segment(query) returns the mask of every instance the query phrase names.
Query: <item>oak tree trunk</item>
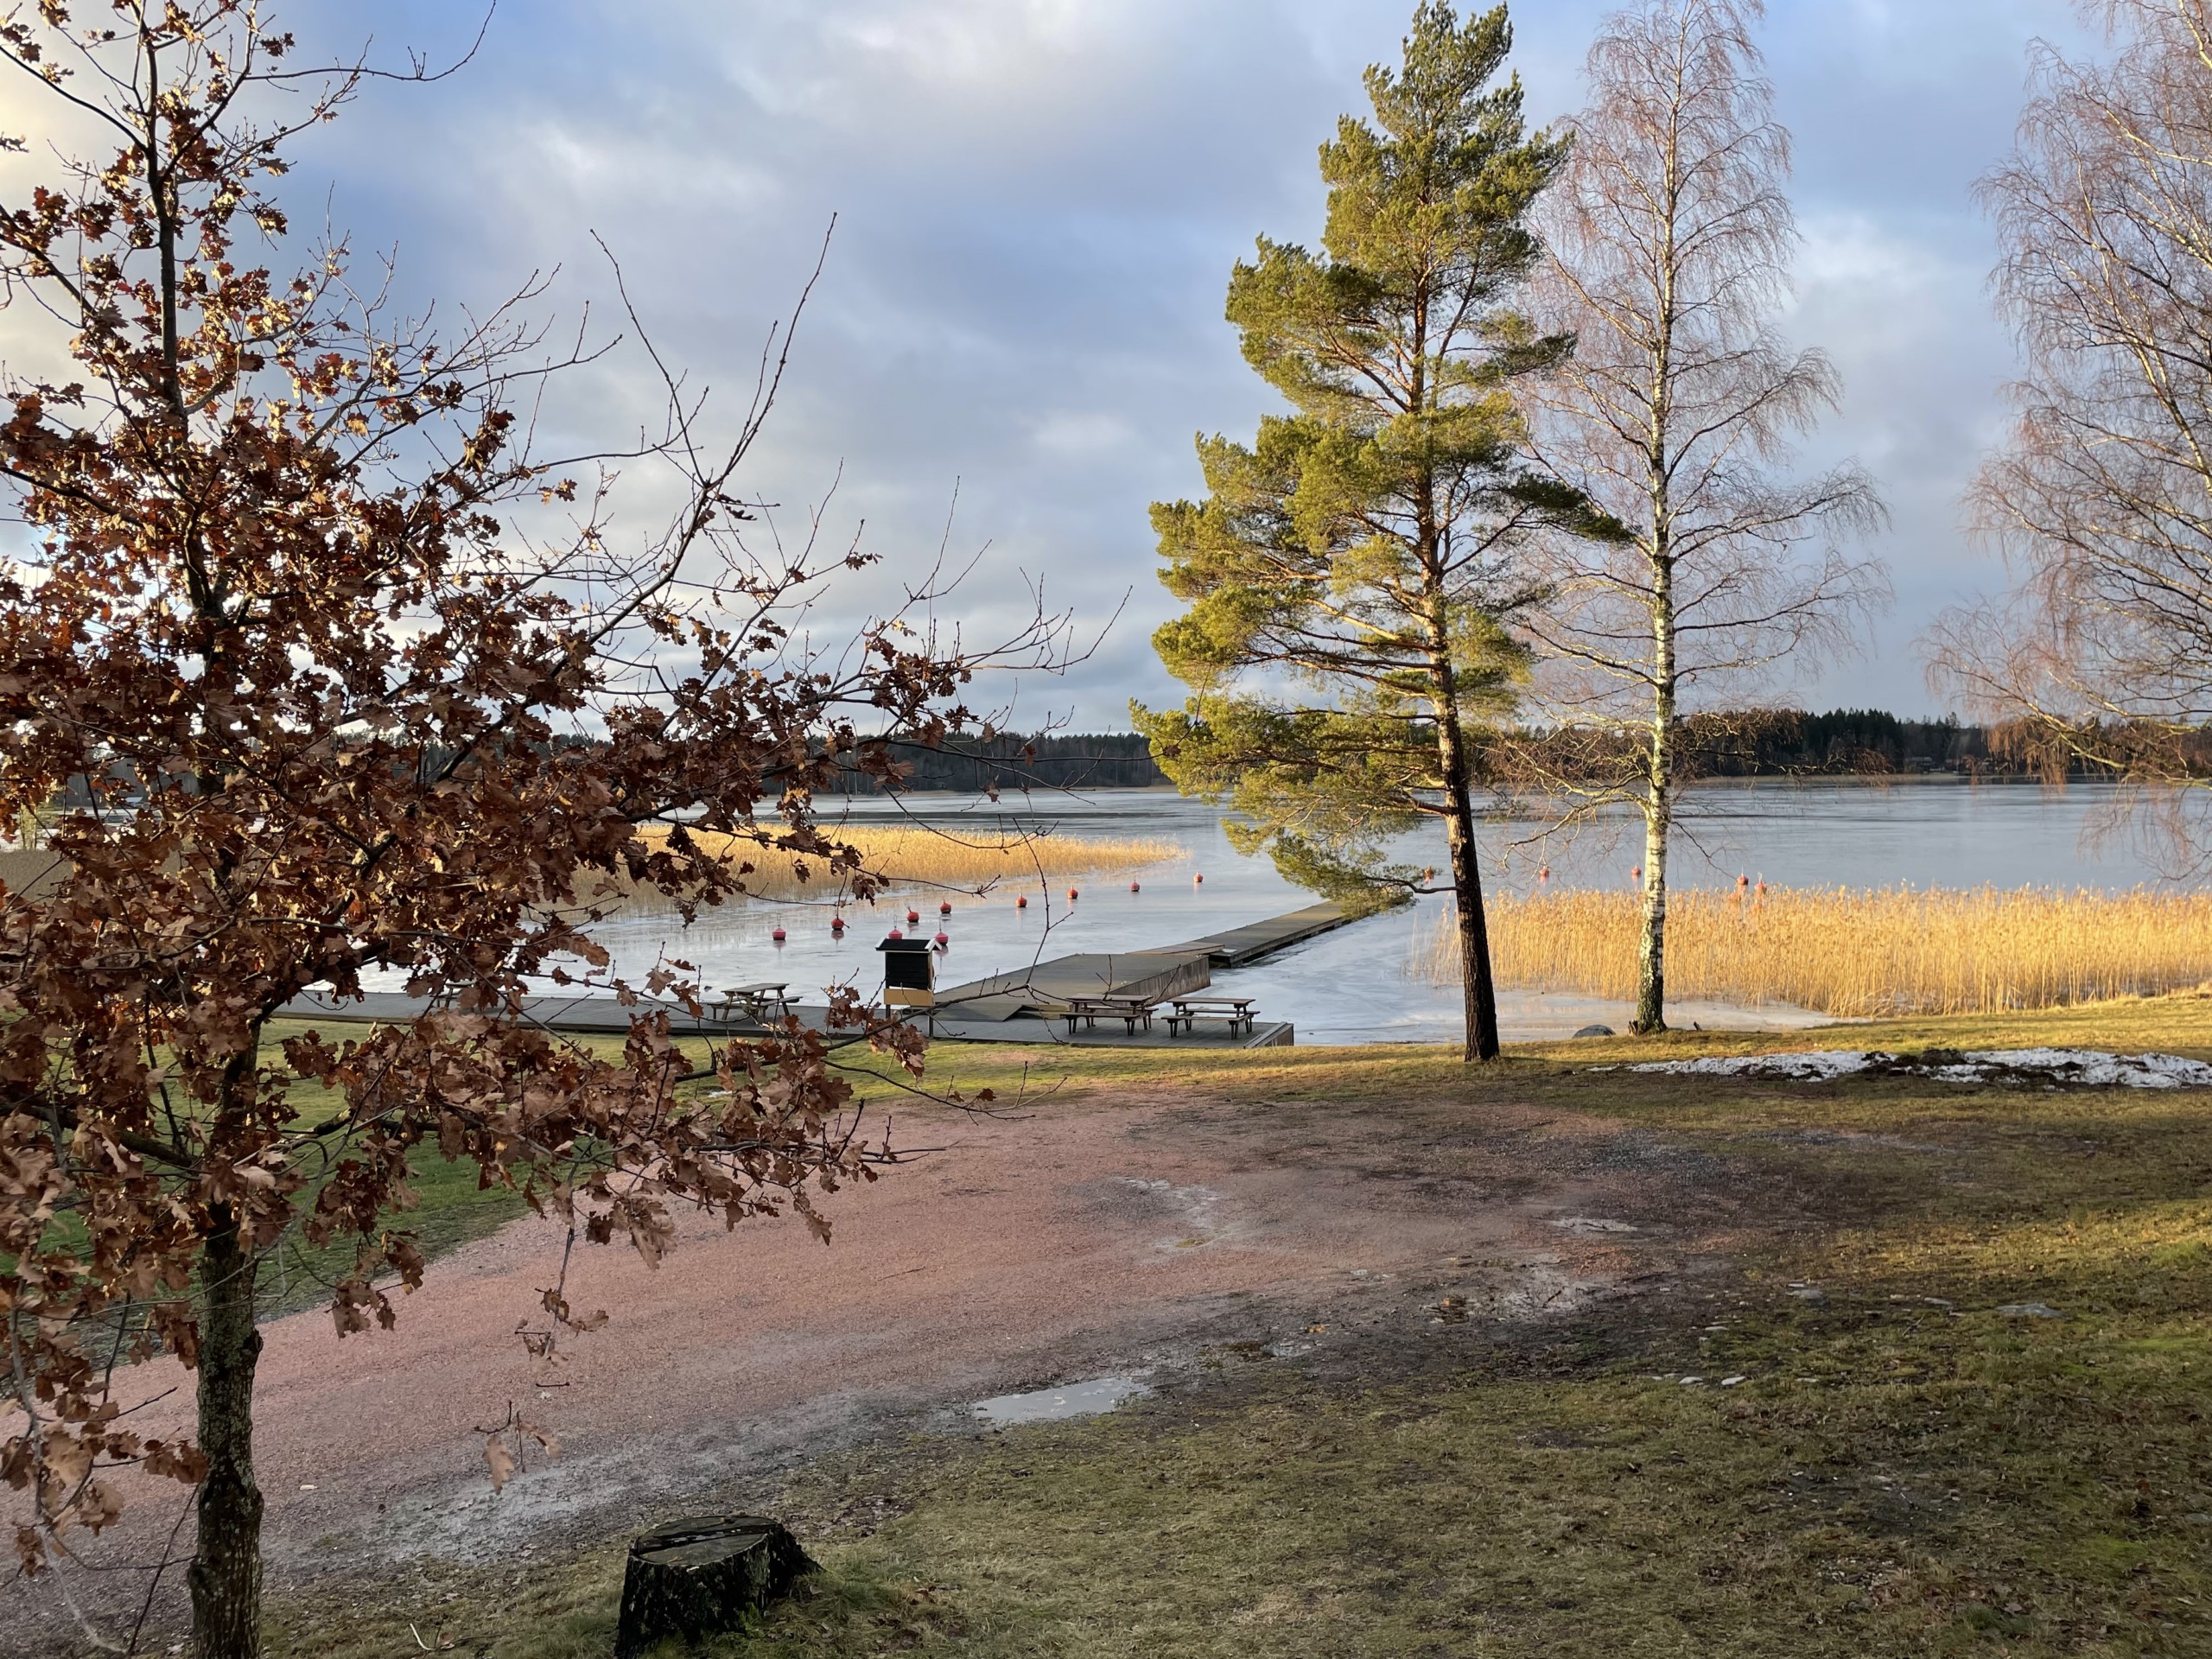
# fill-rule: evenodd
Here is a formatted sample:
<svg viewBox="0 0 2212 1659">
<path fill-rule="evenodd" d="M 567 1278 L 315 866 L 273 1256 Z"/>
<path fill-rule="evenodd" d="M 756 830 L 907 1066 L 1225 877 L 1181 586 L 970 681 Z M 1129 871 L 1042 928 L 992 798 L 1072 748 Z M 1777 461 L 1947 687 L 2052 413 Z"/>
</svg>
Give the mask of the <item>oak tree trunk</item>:
<svg viewBox="0 0 2212 1659">
<path fill-rule="evenodd" d="M 193 1611 L 194 1652 L 197 1659 L 257 1659 L 262 1568 L 258 1542 L 264 1502 L 255 1479 L 252 1449 L 252 1394 L 262 1341 L 254 1319 L 257 1262 L 228 1217 L 219 1217 L 208 1238 L 200 1264 L 201 1300 L 197 1402 L 200 1445 L 208 1468 L 198 1494 L 195 1554 L 188 1574 Z"/>
</svg>

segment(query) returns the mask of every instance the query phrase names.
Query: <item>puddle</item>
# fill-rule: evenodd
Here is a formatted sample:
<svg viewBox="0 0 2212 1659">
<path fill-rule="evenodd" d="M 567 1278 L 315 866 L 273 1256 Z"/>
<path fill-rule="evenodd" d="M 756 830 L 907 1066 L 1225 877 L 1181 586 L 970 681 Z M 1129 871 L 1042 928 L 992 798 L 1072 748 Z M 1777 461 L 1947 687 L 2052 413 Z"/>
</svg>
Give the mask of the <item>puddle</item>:
<svg viewBox="0 0 2212 1659">
<path fill-rule="evenodd" d="M 1035 1391 L 999 1396 L 975 1402 L 972 1408 L 988 1427 L 997 1428 L 1024 1423 L 1068 1419 L 1109 1412 L 1128 1399 L 1150 1393 L 1145 1384 L 1130 1378 L 1110 1376 Z"/>
</svg>

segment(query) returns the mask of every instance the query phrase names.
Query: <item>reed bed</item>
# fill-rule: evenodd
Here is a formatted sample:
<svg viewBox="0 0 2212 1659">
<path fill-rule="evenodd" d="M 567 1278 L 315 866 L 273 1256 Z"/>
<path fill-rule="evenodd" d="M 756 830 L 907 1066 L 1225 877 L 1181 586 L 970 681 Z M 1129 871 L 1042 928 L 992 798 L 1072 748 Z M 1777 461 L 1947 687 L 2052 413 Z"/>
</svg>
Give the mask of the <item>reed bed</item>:
<svg viewBox="0 0 2212 1659">
<path fill-rule="evenodd" d="M 2174 991 L 2212 979 L 2212 895 L 2138 889 L 2117 893 L 2042 888 L 1929 890 L 1770 889 L 1762 895 L 1686 889 L 1669 895 L 1667 978 L 1669 997 L 1742 1003 L 1784 1002 L 1843 1017 L 1999 1013 Z M 1633 1001 L 1637 987 L 1638 898 L 1631 893 L 1566 891 L 1524 899 L 1499 897 L 1488 908 L 1494 969 L 1500 983 Z M 1457 938 L 1447 916 L 1436 920 L 1416 951 L 1416 964 L 1436 983 L 1458 982 Z"/>
<path fill-rule="evenodd" d="M 858 849 L 868 868 L 897 889 L 925 888 L 973 891 L 994 884 L 1017 891 L 1022 884 L 1125 873 L 1178 860 L 1185 855 L 1179 844 L 1158 839 L 1084 837 L 1048 834 L 1014 836 L 991 832 L 941 831 L 918 827 L 867 825 L 824 831 L 830 839 Z M 799 880 L 791 855 L 747 844 L 741 856 L 759 868 L 746 880 L 754 895 L 772 899 L 836 899 L 842 889 L 817 860 L 807 860 L 808 880 Z M 640 832 L 648 842 L 666 838 L 665 827 L 650 827 Z M 700 840 L 712 847 L 715 838 L 702 836 Z"/>
</svg>

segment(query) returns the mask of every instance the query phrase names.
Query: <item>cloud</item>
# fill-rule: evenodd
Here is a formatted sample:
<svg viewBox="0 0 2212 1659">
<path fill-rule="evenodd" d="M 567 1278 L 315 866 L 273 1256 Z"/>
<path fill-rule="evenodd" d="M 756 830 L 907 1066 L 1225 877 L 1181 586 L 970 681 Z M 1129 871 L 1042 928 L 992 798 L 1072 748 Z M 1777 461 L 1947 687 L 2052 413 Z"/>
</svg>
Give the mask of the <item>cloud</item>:
<svg viewBox="0 0 2212 1659">
<path fill-rule="evenodd" d="M 1147 504 L 1195 492 L 1194 432 L 1249 433 L 1273 398 L 1242 360 L 1220 312 L 1229 268 L 1258 234 L 1313 240 L 1322 214 L 1314 149 L 1359 101 L 1362 66 L 1396 53 L 1408 0 L 510 0 L 467 70 L 435 87 L 373 87 L 345 118 L 302 143 L 292 188 L 302 219 L 329 205 L 363 250 L 396 246 L 405 296 L 480 306 L 557 267 L 548 312 L 613 333 L 615 294 L 591 233 L 605 238 L 661 348 L 734 412 L 749 394 L 770 325 L 789 316 L 834 213 L 838 228 L 794 354 L 792 382 L 744 483 L 796 531 L 826 496 L 831 539 L 864 531 L 884 569 L 841 596 L 844 612 L 931 568 L 942 543 L 976 568 L 954 610 L 984 633 L 1019 619 L 1037 587 L 1095 624 L 1128 607 L 1099 652 L 1068 678 L 1023 685 L 1023 710 L 1118 727 L 1128 697 L 1173 698 L 1147 639 L 1173 606 L 1155 582 Z M 2008 141 L 2031 35 L 2073 29 L 2066 0 L 1776 0 L 1766 36 L 1783 118 L 1796 130 L 1806 249 L 1792 332 L 1834 353 L 1850 378 L 1847 408 L 1819 435 L 1809 460 L 1857 453 L 1879 471 L 1897 507 L 1900 610 L 1873 654 L 1812 688 L 1835 701 L 1922 703 L 1910 634 L 1941 598 L 1990 574 L 1957 537 L 1955 500 L 1988 436 L 2010 351 L 1980 293 L 1993 251 L 1967 189 Z M 1532 119 L 1567 111 L 1601 0 L 1516 8 Z M 648 364 L 632 349 L 570 380 L 543 416 L 558 440 L 633 429 L 657 405 Z M 378 54 L 465 50 L 480 14 L 446 0 L 387 0 L 375 10 Z M 291 13 L 303 40 L 334 50 L 358 39 L 362 8 L 320 0 Z M 659 519 L 653 480 L 630 480 L 641 520 Z"/>
</svg>

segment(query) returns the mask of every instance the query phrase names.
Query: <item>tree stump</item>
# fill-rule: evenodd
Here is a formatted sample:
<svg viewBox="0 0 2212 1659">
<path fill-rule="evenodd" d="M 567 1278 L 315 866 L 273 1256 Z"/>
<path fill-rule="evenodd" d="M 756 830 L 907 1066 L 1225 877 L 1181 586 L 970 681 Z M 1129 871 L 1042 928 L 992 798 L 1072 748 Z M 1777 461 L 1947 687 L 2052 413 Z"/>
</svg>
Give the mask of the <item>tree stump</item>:
<svg viewBox="0 0 2212 1659">
<path fill-rule="evenodd" d="M 798 1577 L 817 1568 L 786 1528 L 769 1517 L 742 1514 L 691 1517 L 669 1523 L 637 1537 L 630 1546 L 618 1627 L 615 1659 L 635 1659 L 667 1637 L 680 1635 L 689 1642 L 736 1630 L 743 1618 L 785 1595 Z"/>
</svg>

